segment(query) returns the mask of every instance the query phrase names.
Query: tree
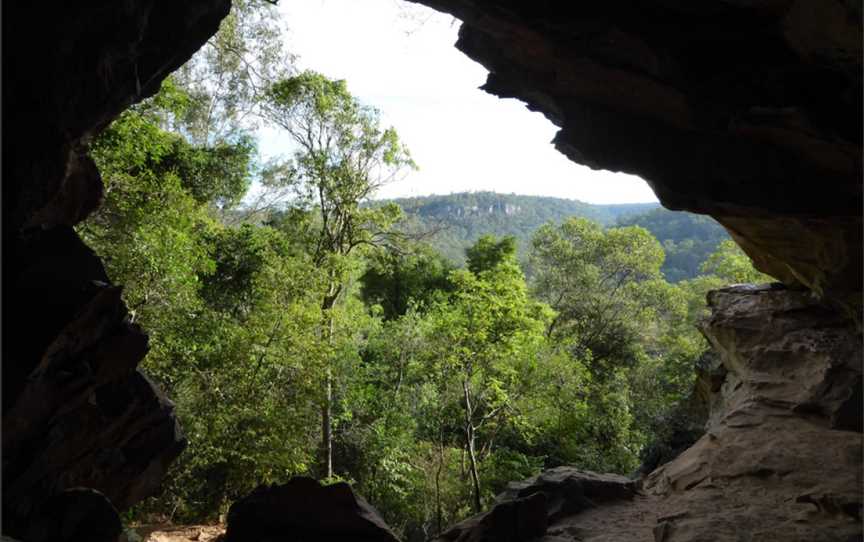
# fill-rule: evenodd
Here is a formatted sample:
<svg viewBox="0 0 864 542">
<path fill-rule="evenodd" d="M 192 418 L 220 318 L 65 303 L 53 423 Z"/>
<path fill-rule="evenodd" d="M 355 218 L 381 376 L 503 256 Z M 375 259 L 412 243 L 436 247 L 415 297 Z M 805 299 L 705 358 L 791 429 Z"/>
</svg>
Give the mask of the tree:
<svg viewBox="0 0 864 542">
<path fill-rule="evenodd" d="M 685 399 L 692 386 L 695 364 L 708 345 L 694 327 L 698 309 L 694 306 L 689 282 L 673 285 L 666 282 L 660 272 L 664 256 L 658 241 L 640 226 L 630 226 L 605 230 L 585 220 L 570 219 L 559 227 L 547 226 L 538 231 L 533 242 L 532 262 L 536 271 L 535 292 L 558 313 L 547 333 L 555 348 L 565 349 L 574 364 L 585 365 L 590 377 L 584 380 L 584 407 L 590 415 L 574 411 L 564 417 L 582 425 L 569 431 L 584 435 L 582 450 L 562 450 L 562 458 L 594 448 L 588 463 L 618 470 L 635 467 L 640 449 L 665 431 L 663 421 L 676 404 Z"/>
<path fill-rule="evenodd" d="M 218 32 L 187 62 L 172 75 L 173 80 L 188 96 L 188 106 L 183 111 L 164 116 L 165 128 L 182 134 L 193 144 L 212 146 L 251 131 L 257 126 L 259 106 L 270 83 L 288 77 L 293 71 L 293 56 L 285 50 L 283 32 L 275 3 L 264 0 L 233 0 L 229 14 L 222 20 Z"/>
<path fill-rule="evenodd" d="M 265 117 L 284 130 L 298 149 L 283 181 L 294 189 L 293 207 L 310 211 L 309 220 L 302 224 L 310 243 L 312 264 L 326 276 L 326 285 L 321 297 L 321 308 L 326 320 L 322 324 L 322 340 L 330 343 L 333 333 L 333 312 L 344 289 L 352 264 L 351 257 L 358 248 L 387 246 L 397 236 L 392 227 L 402 214 L 398 206 L 368 207 L 362 206 L 386 183 L 414 164 L 393 128 L 380 129 L 377 111 L 361 105 L 348 91 L 344 81 L 335 81 L 313 72 L 306 72 L 291 78 L 277 81 L 268 89 L 263 107 Z M 332 477 L 332 369 L 328 368 L 324 377 L 322 404 L 322 464 L 324 477 Z"/>
<path fill-rule="evenodd" d="M 165 111 L 181 113 L 187 104 L 187 96 L 169 80 L 154 97 L 126 111 L 93 141 L 92 154 L 105 183 L 105 199 L 100 209 L 78 228 L 82 237 L 102 256 L 112 280 L 124 286 L 124 299 L 129 307 L 132 320 L 148 327 L 151 339 L 151 352 L 145 364 L 153 368 L 164 365 L 176 354 L 182 359 L 190 338 L 181 323 L 200 309 L 200 277 L 212 271 L 214 263 L 207 236 L 219 226 L 213 217 L 214 207 L 239 200 L 249 183 L 251 156 L 255 148 L 247 140 L 234 145 L 226 142 L 215 147 L 191 145 L 180 135 L 161 129 L 160 117 Z"/>
<path fill-rule="evenodd" d="M 362 279 L 361 296 L 367 305 L 381 305 L 385 320 L 396 319 L 406 314 L 413 303 L 427 308 L 439 294 L 451 291 L 452 287 L 448 277 L 454 266 L 441 255 L 426 247 L 421 246 L 408 254 L 393 251 L 381 252 L 371 255 Z"/>
<path fill-rule="evenodd" d="M 538 230 L 533 240 L 532 265 L 536 275 L 534 287 L 536 294 L 557 312 L 547 331 L 549 337 L 568 344 L 575 358 L 585 360 L 596 378 L 602 378 L 616 367 L 632 365 L 636 360 L 641 337 L 655 327 L 656 321 L 650 317 L 652 299 L 663 282 L 660 270 L 665 255 L 656 239 L 643 228 L 636 226 L 604 230 L 597 224 L 585 219 L 571 218 L 559 226 L 547 225 Z"/>
<path fill-rule="evenodd" d="M 455 290 L 447 301 L 438 303 L 430 313 L 429 375 L 438 380 L 439 389 L 456 388 L 461 401 L 462 431 L 473 489 L 473 509 L 480 512 L 482 495 L 479 468 L 481 451 L 488 453 L 491 449 L 495 431 L 491 431 L 485 441 L 485 450 L 477 450 L 478 436 L 491 425 L 501 426 L 518 415 L 516 401 L 526 391 L 524 384 L 535 368 L 537 360 L 533 355 L 542 339 L 548 313 L 543 306 L 529 299 L 524 279 L 515 257 L 515 244 L 510 240 L 498 242 L 486 237 L 469 250 L 469 260 L 477 271 L 457 270 L 450 274 Z"/>
<path fill-rule="evenodd" d="M 727 283 L 759 283 L 774 282 L 773 278 L 755 269 L 750 259 L 733 240 L 726 240 L 719 244 L 717 250 L 710 255 L 699 270 L 704 274 L 716 276 Z"/>
</svg>

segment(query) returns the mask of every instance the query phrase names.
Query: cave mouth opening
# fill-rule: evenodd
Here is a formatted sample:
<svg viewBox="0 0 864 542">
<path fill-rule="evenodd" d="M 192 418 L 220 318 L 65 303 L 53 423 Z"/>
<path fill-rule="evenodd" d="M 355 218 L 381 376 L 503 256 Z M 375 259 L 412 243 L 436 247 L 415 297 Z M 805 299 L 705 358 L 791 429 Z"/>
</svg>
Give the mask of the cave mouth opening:
<svg viewBox="0 0 864 542">
<path fill-rule="evenodd" d="M 72 9 L 49 14 L 60 48 L 23 22 L 41 20 L 30 6 L 11 7 L 21 24 L 3 34 L 29 52 L 6 64 L 5 90 L 7 122 L 20 136 L 5 146 L 4 237 L 6 308 L 17 317 L 4 325 L 4 531 L 24 538 L 53 537 L 43 527 L 73 510 L 102 514 L 112 529 L 111 503 L 122 510 L 151 493 L 182 446 L 171 404 L 135 367 L 147 350 L 144 307 L 154 299 L 163 305 L 151 317 L 187 322 L 181 333 L 150 333 L 151 356 L 181 350 L 185 340 L 210 326 L 219 330 L 186 357 L 200 356 L 196 380 L 179 383 L 175 367 L 161 367 L 179 402 L 197 394 L 200 411 L 215 416 L 187 427 L 189 437 L 219 428 L 222 448 L 206 445 L 197 450 L 247 461 L 250 452 L 301 468 L 310 459 L 286 451 L 291 432 L 262 440 L 261 410 L 286 404 L 255 393 L 237 407 L 233 424 L 211 406 L 248 390 L 255 378 L 292 384 L 284 394 L 321 393 L 297 364 L 286 363 L 269 372 L 207 374 L 207 350 L 248 358 L 245 366 L 267 366 L 270 338 L 304 322 L 316 322 L 317 333 L 295 328 L 285 351 L 308 361 L 323 327 L 315 314 L 327 304 L 293 303 L 288 318 L 259 318 L 258 328 L 229 325 L 231 320 L 255 317 L 248 309 L 261 293 L 255 265 L 296 249 L 297 238 L 277 240 L 249 226 L 220 238 L 210 213 L 196 213 L 196 204 L 215 196 L 220 214 L 243 181 L 232 167 L 243 160 L 248 142 L 239 137 L 196 145 L 151 130 L 135 116 L 153 114 L 144 105 L 126 117 L 125 135 L 139 130 L 153 146 L 130 149 L 126 173 L 165 168 L 147 180 L 159 190 L 162 222 L 147 224 L 143 206 L 124 209 L 147 226 L 102 255 L 109 268 L 124 258 L 140 258 L 139 278 L 166 264 L 181 278 L 126 308 L 100 262 L 71 228 L 95 208 L 100 180 L 84 145 L 129 103 L 148 92 L 214 32 L 228 5 L 203 1 L 195 8 L 166 6 L 75 15 Z M 807 288 L 859 316 L 858 327 L 800 291 L 736 288 L 713 295 L 714 324 L 724 332 L 727 359 L 701 361 L 709 379 L 699 393 L 736 405 L 734 390 L 787 390 L 788 381 L 764 386 L 772 358 L 756 354 L 762 346 L 793 331 L 800 338 L 818 328 L 816 355 L 831 361 L 830 379 L 817 382 L 807 368 L 820 362 L 812 357 L 793 358 L 805 388 L 755 401 L 794 415 L 760 429 L 810 460 L 790 467 L 752 441 L 754 454 L 732 462 L 712 451 L 736 442 L 734 430 L 766 424 L 763 412 L 744 409 L 745 423 L 725 425 L 711 446 L 698 445 L 687 453 L 715 469 L 714 481 L 739 480 L 798 505 L 775 509 L 754 498 L 753 510 L 770 510 L 779 536 L 799 506 L 816 507 L 813 533 L 855 531 L 838 519 L 860 508 L 860 443 L 853 442 L 860 382 L 860 139 L 835 110 L 860 110 L 860 38 L 860 23 L 824 8 L 801 12 L 805 3 L 753 13 L 752 7 L 723 7 L 713 19 L 673 6 L 639 8 L 628 14 L 596 6 L 581 14 L 593 22 L 579 41 L 567 29 L 586 29 L 558 12 L 556 25 L 529 6 L 507 11 L 490 4 L 470 11 L 455 0 L 436 2 L 467 22 L 459 46 L 493 70 L 487 89 L 503 97 L 518 97 L 564 124 L 555 145 L 574 159 L 612 169 L 644 172 L 667 206 L 711 213 L 727 228 L 761 268 L 792 286 Z M 719 54 L 708 55 L 717 69 L 691 71 L 694 54 L 729 43 L 716 35 L 724 25 L 747 19 L 738 41 L 772 46 L 752 48 L 746 69 L 730 69 Z M 681 480 L 680 462 L 660 469 L 651 486 L 671 502 L 698 511 L 707 488 Z M 387 476 L 411 477 L 385 437 L 401 422 L 396 414 L 383 429 L 373 423 L 354 431 L 392 471 L 373 470 L 379 482 Z M 510 250 L 506 244 L 489 243 L 476 249 L 474 265 L 457 286 L 485 292 L 479 272 Z M 285 297 L 314 289 L 317 278 L 302 274 L 296 260 L 266 276 L 281 277 Z M 190 488 L 236 482 L 236 472 L 219 467 L 172 478 Z M 480 472 L 494 477 L 537 466 L 526 454 L 501 457 Z M 219 251 L 198 250 L 188 238 L 159 227 L 184 223 L 221 246 Z M 159 122 L 179 122 L 191 105 L 179 94 L 161 97 L 171 110 Z M 383 343 L 354 356 L 364 370 L 387 351 Z M 285 414 L 306 422 L 319 416 L 313 399 Z M 308 233 L 309 216 L 288 212 L 281 226 Z M 142 187 L 105 178 L 107 199 Z M 658 21 L 669 15 L 694 33 L 664 33 Z M 824 442 L 841 455 L 837 472 L 825 472 Z M 366 493 L 383 510 L 391 484 L 383 482 Z M 501 427 L 489 449 L 517 441 L 516 429 Z M 197 281 L 218 272 L 205 299 L 193 300 Z M 372 318 L 360 310 L 332 320 L 334 328 Z M 615 442 L 620 436 L 606 427 L 589 427 L 598 442 Z M 351 397 L 372 409 L 377 396 L 360 386 Z M 675 532 L 680 515 L 657 521 L 662 533 Z M 472 477 L 460 455 L 452 473 L 455 480 Z M 212 254 L 234 254 L 249 249 L 249 259 L 208 260 Z M 430 328 L 462 313 L 452 310 L 438 313 Z M 440 530 L 440 516 L 426 509 L 417 512 Z M 224 319 L 196 310 L 199 302 L 224 312 Z M 95 143 L 94 158 L 123 139 Z M 375 372 L 362 382 L 373 386 L 389 376 Z M 807 188 L 814 177 L 826 188 L 817 195 Z M 215 187 L 207 183 L 215 170 L 227 181 Z M 245 337 L 257 341 L 257 349 L 236 348 Z M 711 505 L 701 512 L 721 515 L 728 507 Z M 343 442 L 335 451 L 365 457 Z M 741 360 L 757 360 L 758 371 L 750 373 Z M 336 410 L 334 424 L 355 422 Z M 182 281 L 183 268 L 194 270 L 195 280 Z M 233 300 L 231 286 L 250 285 Z M 735 88 L 729 100 L 713 88 Z M 343 382 L 326 375 L 338 395 Z M 562 58 L 580 58 L 572 72 Z M 399 351 L 417 337 L 399 337 Z M 97 40 L 110 28 L 117 40 Z M 627 411 L 612 400 L 608 412 Z M 424 388 L 409 397 L 422 403 Z M 99 492 L 65 490 L 79 485 Z M 142 255 L 141 246 L 162 248 Z M 434 275 L 434 265 L 416 266 Z M 435 446 L 425 459 L 435 464 Z M 286 168 L 269 173 L 297 175 Z M 163 310 L 175 302 L 183 311 Z M 329 376 L 338 367 L 319 367 Z M 808 421 L 805 432 L 795 415 Z"/>
<path fill-rule="evenodd" d="M 711 219 L 667 211 L 650 202 L 628 202 L 615 184 L 641 182 L 599 174 L 596 181 L 549 146 L 528 150 L 528 138 L 551 140 L 556 129 L 516 103 L 452 87 L 476 87 L 488 74 L 452 50 L 453 22 L 424 10 L 422 24 L 406 39 L 401 29 L 349 54 L 339 44 L 388 30 L 364 26 L 388 14 L 345 14 L 343 4 L 308 3 L 321 13 L 280 13 L 309 34 L 294 32 L 298 50 L 288 51 L 271 7 L 240 3 L 199 53 L 172 75 L 154 97 L 126 112 L 93 141 L 92 153 L 106 187 L 104 205 L 76 229 L 104 261 L 111 281 L 122 286 L 130 321 L 148 332 L 151 348 L 141 367 L 174 402 L 189 445 L 168 473 L 169 490 L 138 506 L 138 517 L 162 514 L 175 521 L 212 519 L 260 483 L 276 483 L 301 474 L 327 480 L 346 479 L 408 537 L 442 528 L 486 507 L 508 482 L 564 465 L 626 475 L 650 472 L 700 437 L 706 408 L 687 398 L 709 347 L 694 328 L 707 287 L 749 279 L 700 270 L 727 235 Z M 405 187 L 389 193 L 413 222 L 395 228 L 393 211 L 373 194 L 416 175 L 414 161 L 432 172 L 413 182 L 436 192 L 435 178 L 485 176 L 459 194 L 405 198 Z M 624 197 L 624 201 L 598 205 L 552 198 L 546 187 L 566 182 L 590 184 L 600 199 Z M 530 176 L 540 195 L 476 191 Z M 384 122 L 404 120 L 408 136 L 392 138 Z M 715 258 L 750 264 L 728 244 Z M 323 31 L 321 23 L 338 17 L 351 23 Z M 316 60 L 348 83 L 313 70 Z M 313 52 L 333 42 L 340 55 Z M 567 163 L 547 170 L 536 165 L 546 160 Z M 474 314 L 496 314 L 495 319 L 477 324 Z M 422 500 L 423 507 L 408 506 L 408 493 Z M 379 63 L 399 77 L 383 78 Z M 474 125 L 493 125 L 485 133 L 470 130 Z M 499 137 L 502 125 L 519 136 Z M 459 346 L 440 339 L 459 336 Z"/>
</svg>

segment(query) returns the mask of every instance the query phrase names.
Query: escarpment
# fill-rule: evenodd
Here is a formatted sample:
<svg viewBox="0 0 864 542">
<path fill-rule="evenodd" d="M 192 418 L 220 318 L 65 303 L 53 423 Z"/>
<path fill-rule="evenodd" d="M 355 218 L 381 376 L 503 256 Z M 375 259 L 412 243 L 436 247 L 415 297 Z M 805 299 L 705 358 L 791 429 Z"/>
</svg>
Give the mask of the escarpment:
<svg viewBox="0 0 864 542">
<path fill-rule="evenodd" d="M 704 330 L 720 353 L 726 373 L 716 388 L 710 430 L 694 447 L 648 476 L 641 494 L 535 522 L 546 527 L 546 540 L 614 540 L 611 529 L 588 538 L 591 526 L 639 518 L 638 540 L 852 540 L 861 533 L 861 409 L 862 144 L 861 3 L 832 0 L 527 2 L 491 0 L 421 0 L 465 20 L 457 46 L 491 71 L 485 89 L 500 96 L 519 98 L 561 127 L 555 145 L 577 163 L 644 176 L 667 207 L 710 214 L 720 221 L 758 265 L 793 289 L 731 289 L 712 294 L 713 315 Z M 46 516 L 108 518 L 152 492 L 184 442 L 170 403 L 135 367 L 147 351 L 146 334 L 126 320 L 126 309 L 99 261 L 71 228 L 98 206 L 102 188 L 98 172 L 87 154 L 87 141 L 125 108 L 148 95 L 214 33 L 229 7 L 229 0 L 98 2 L 8 2 L 4 5 L 3 294 L 3 533 L 31 540 L 73 540 L 81 534 L 71 522 L 43 532 L 32 528 Z M 547 505 L 520 489 L 521 506 L 536 512 Z"/>
</svg>

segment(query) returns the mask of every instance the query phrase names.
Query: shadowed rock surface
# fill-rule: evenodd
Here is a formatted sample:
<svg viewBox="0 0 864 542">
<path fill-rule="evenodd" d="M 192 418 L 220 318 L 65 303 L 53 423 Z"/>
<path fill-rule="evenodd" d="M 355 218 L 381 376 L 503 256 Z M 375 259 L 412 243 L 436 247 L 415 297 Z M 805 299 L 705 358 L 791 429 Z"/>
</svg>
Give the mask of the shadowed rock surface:
<svg viewBox="0 0 864 542">
<path fill-rule="evenodd" d="M 25 538 L 26 542 L 116 542 L 122 530 L 122 525 L 115 509 L 106 497 L 97 491 L 79 488 L 65 491 L 48 499 L 43 505 L 28 530 Z"/>
<path fill-rule="evenodd" d="M 506 2 L 498 0 L 413 0 L 453 14 L 464 21 L 456 47 L 491 71 L 483 89 L 498 96 L 518 98 L 562 128 L 553 141 L 558 149 L 575 161 L 592 167 L 638 174 L 648 181 L 665 207 L 713 215 L 754 260 L 758 268 L 789 284 L 801 284 L 857 311 L 861 305 L 862 247 L 862 3 L 837 0 L 766 0 L 744 1 L 616 0 L 580 2 Z"/>
<path fill-rule="evenodd" d="M 371 505 L 353 492 L 348 484 L 342 482 L 324 487 L 311 478 L 297 477 L 280 486 L 260 487 L 247 496 L 233 504 L 229 510 L 225 542 L 284 542 L 304 540 L 327 542 L 399 542 Z"/>
<path fill-rule="evenodd" d="M 128 323 L 119 288 L 111 285 L 98 258 L 82 243 L 72 228 L 98 206 L 102 195 L 101 177 L 87 154 L 87 142 L 125 108 L 157 91 L 162 80 L 191 56 L 217 29 L 229 6 L 228 0 L 209 0 L 120 2 L 101 0 L 90 2 L 6 2 L 3 7 L 3 122 L 3 415 L 2 422 L 3 534 L 33 538 L 31 530 L 68 498 L 67 488 L 84 487 L 100 492 L 111 501 L 99 513 L 104 521 L 156 490 L 170 462 L 185 446 L 170 402 L 135 368 L 147 351 L 147 338 L 141 329 Z M 66 525 L 47 539 L 65 541 Z"/>
<path fill-rule="evenodd" d="M 538 476 L 524 481 L 511 483 L 506 490 L 496 497 L 496 505 L 489 511 L 472 517 L 450 528 L 439 537 L 439 542 L 528 542 L 544 535 L 550 525 L 607 503 L 619 501 L 630 502 L 636 495 L 636 485 L 632 480 L 614 474 L 599 474 L 568 467 L 560 467 L 543 472 Z"/>
<path fill-rule="evenodd" d="M 169 464 L 186 446 L 170 402 L 135 367 L 147 351 L 147 338 L 136 326 L 125 323 L 126 310 L 121 300 L 119 288 L 110 286 L 97 257 L 66 226 L 30 233 L 28 249 L 19 253 L 17 275 L 6 279 L 14 285 L 8 296 L 22 308 L 8 326 L 22 334 L 4 339 L 3 456 L 4 530 L 17 533 L 38 510 L 43 500 L 68 488 L 83 487 L 101 491 L 117 508 L 124 509 L 157 490 Z M 50 280 L 57 269 L 68 269 L 58 281 Z"/>
</svg>

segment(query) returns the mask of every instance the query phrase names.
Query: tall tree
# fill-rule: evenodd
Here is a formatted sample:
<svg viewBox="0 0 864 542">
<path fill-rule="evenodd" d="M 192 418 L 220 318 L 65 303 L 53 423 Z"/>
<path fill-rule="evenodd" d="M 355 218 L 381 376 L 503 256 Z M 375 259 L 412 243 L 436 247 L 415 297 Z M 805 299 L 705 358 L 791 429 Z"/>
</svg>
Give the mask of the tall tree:
<svg viewBox="0 0 864 542">
<path fill-rule="evenodd" d="M 275 2 L 264 0 L 233 0 L 230 12 L 222 21 L 218 32 L 186 63 L 172 75 L 173 81 L 189 95 L 189 106 L 181 114 L 167 115 L 163 118 L 170 129 L 181 133 L 194 143 L 200 145 L 213 145 L 221 141 L 233 140 L 240 134 L 253 130 L 259 122 L 259 106 L 270 83 L 292 75 L 294 58 L 284 47 L 283 30 Z"/>
<path fill-rule="evenodd" d="M 483 238 L 469 250 L 469 267 L 477 271 L 457 270 L 450 275 L 455 290 L 447 301 L 438 303 L 430 314 L 431 327 L 429 331 L 432 342 L 429 348 L 430 374 L 441 380 L 439 387 L 454 386 L 461 398 L 462 432 L 473 489 L 472 504 L 475 512 L 480 512 L 482 495 L 479 468 L 478 435 L 490 425 L 501 424 L 517 414 L 516 400 L 525 390 L 523 384 L 537 362 L 532 354 L 541 340 L 548 313 L 546 308 L 529 298 L 523 275 L 517 263 L 513 238 L 497 242 L 491 238 Z M 492 436 L 486 439 L 485 452 L 491 450 Z"/>
<path fill-rule="evenodd" d="M 538 230 L 533 239 L 532 266 L 536 273 L 535 292 L 558 313 L 546 332 L 551 338 L 567 342 L 574 356 L 586 361 L 597 377 L 603 377 L 616 367 L 631 365 L 635 362 L 640 339 L 652 328 L 651 308 L 664 282 L 660 270 L 664 256 L 663 250 L 655 238 L 643 228 L 635 226 L 604 230 L 597 224 L 585 219 L 571 218 L 559 226 L 547 225 Z"/>
<path fill-rule="evenodd" d="M 332 80 L 313 72 L 305 72 L 294 77 L 278 81 L 268 89 L 263 107 L 265 117 L 285 131 L 297 149 L 290 167 L 285 169 L 283 182 L 293 188 L 293 207 L 310 211 L 309 219 L 301 224 L 309 244 L 313 264 L 327 277 L 325 289 L 321 296 L 321 309 L 325 316 L 321 334 L 323 342 L 331 342 L 333 334 L 333 312 L 345 288 L 353 253 L 364 247 L 380 247 L 392 242 L 397 235 L 391 228 L 401 215 L 401 210 L 394 204 L 378 207 L 363 206 L 380 188 L 414 164 L 393 128 L 381 129 L 377 110 L 361 105 L 348 91 L 345 82 Z M 322 472 L 325 477 L 332 477 L 332 429 L 333 371 L 329 366 L 323 379 L 322 410 Z"/>
</svg>

